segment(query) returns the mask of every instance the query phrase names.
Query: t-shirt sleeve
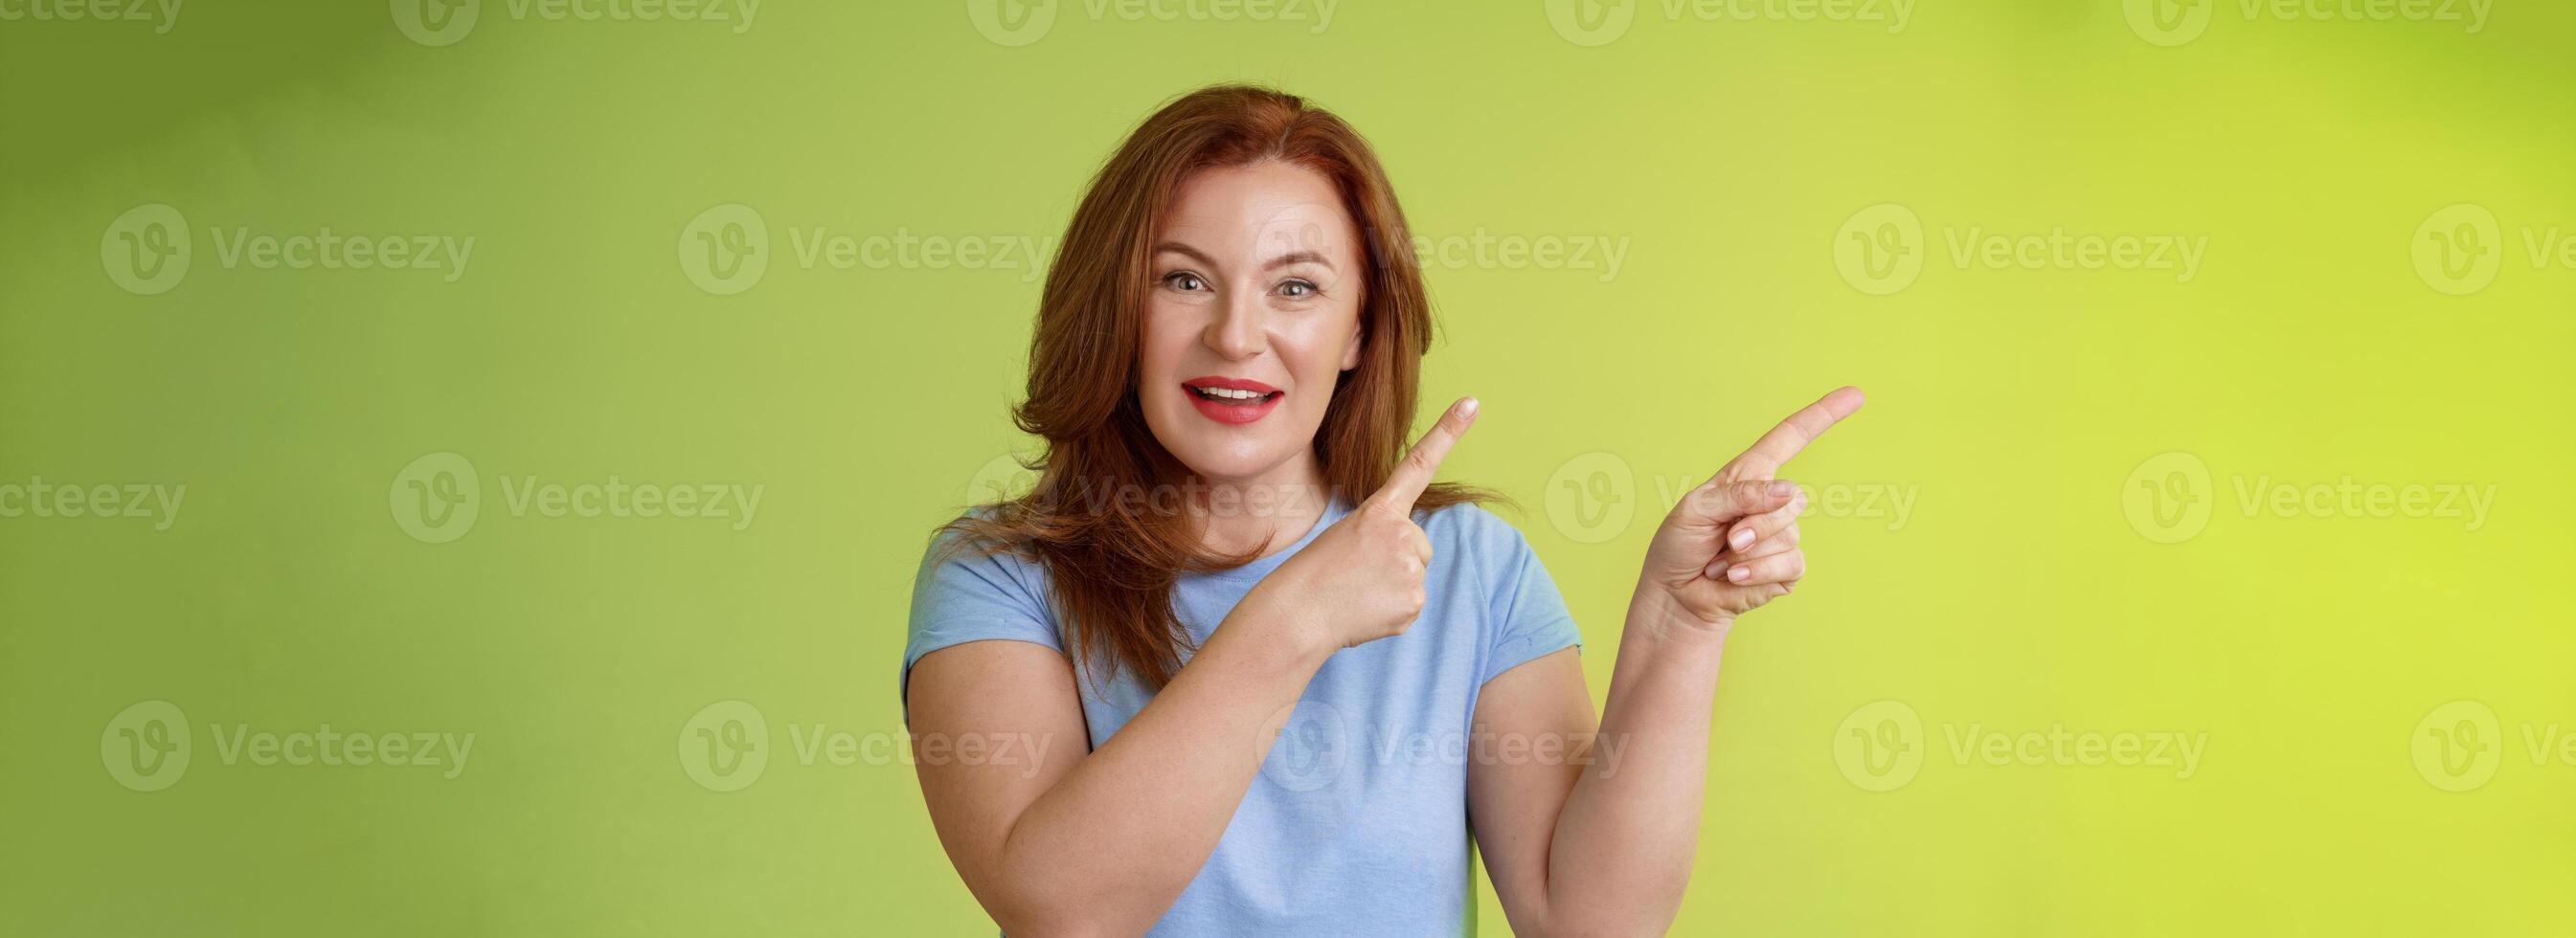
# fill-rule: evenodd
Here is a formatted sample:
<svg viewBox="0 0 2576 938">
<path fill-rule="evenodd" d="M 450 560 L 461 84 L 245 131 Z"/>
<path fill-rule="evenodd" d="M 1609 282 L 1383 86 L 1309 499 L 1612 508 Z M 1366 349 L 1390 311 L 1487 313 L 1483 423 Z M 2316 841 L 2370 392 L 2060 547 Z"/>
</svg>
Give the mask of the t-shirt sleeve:
<svg viewBox="0 0 2576 938">
<path fill-rule="evenodd" d="M 1013 640 L 1039 644 L 1063 653 L 1062 643 L 1044 597 L 1040 568 L 1033 561 L 1008 553 L 985 554 L 972 547 L 952 548 L 954 535 L 945 535 L 929 548 L 915 582 L 899 686 L 908 722 L 908 679 L 915 662 L 931 652 L 962 643 L 987 640 Z"/>
<path fill-rule="evenodd" d="M 1580 634 L 1558 588 L 1520 531 L 1488 514 L 1484 520 L 1483 548 L 1492 624 L 1480 685 L 1524 663 L 1567 647 L 1581 648 Z"/>
</svg>

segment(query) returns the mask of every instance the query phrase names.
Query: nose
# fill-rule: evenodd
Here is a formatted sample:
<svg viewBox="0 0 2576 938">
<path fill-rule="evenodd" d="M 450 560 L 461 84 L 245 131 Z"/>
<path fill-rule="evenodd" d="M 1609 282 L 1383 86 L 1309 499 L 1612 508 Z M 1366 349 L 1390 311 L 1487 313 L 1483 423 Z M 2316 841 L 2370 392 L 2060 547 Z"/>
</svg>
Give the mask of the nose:
<svg viewBox="0 0 2576 938">
<path fill-rule="evenodd" d="M 1230 291 L 1230 295 L 1220 304 L 1216 316 L 1210 323 L 1203 336 L 1204 343 L 1212 350 L 1231 361 L 1255 358 L 1267 350 L 1267 339 L 1262 308 L 1256 298 L 1243 295 L 1241 291 Z"/>
</svg>

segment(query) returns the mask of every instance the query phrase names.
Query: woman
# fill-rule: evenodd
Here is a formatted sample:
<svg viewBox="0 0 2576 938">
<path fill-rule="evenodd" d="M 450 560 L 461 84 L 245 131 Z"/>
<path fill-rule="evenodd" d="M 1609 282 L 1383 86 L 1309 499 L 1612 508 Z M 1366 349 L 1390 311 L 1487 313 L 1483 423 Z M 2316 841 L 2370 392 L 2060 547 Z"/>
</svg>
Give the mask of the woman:
<svg viewBox="0 0 2576 938">
<path fill-rule="evenodd" d="M 1709 713 L 1722 643 L 1736 615 L 1788 593 L 1802 575 L 1796 486 L 1772 480 L 1778 465 L 1862 401 L 1846 388 L 1797 413 L 1682 501 L 1655 532 L 1629 608 L 1604 714 L 1596 726 L 1567 608 L 1527 543 L 1464 488 L 1432 481 L 1440 462 L 1478 416 L 1473 397 L 1454 403 L 1409 451 L 1403 447 L 1432 320 L 1404 218 L 1374 154 L 1341 120 L 1290 95 L 1249 87 L 1213 87 L 1179 98 L 1145 121 L 1103 168 L 1075 213 L 1043 291 L 1019 425 L 1047 442 L 1034 492 L 962 517 L 935 542 L 916 584 L 903 688 L 927 806 L 951 861 L 984 908 L 1010 934 L 1453 934 L 1465 918 L 1471 829 L 1514 930 L 1522 934 L 1648 934 L 1668 926 L 1688 879 L 1703 792 Z"/>
</svg>

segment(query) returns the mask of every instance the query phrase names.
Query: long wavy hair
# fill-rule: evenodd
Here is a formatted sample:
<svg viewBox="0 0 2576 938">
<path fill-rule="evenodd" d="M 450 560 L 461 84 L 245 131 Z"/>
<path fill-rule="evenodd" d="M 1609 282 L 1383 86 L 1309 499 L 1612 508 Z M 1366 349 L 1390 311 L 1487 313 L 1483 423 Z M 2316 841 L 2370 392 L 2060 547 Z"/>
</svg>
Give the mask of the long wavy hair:
<svg viewBox="0 0 2576 938">
<path fill-rule="evenodd" d="M 1045 450 L 1028 465 L 1040 475 L 1028 495 L 981 507 L 941 529 L 988 552 L 1012 551 L 1043 564 L 1061 635 L 1078 670 L 1097 681 L 1103 667 L 1121 668 L 1158 691 L 1179 668 L 1192 640 L 1171 605 L 1171 588 L 1182 573 L 1230 569 L 1258 555 L 1225 555 L 1206 546 L 1190 514 L 1114 496 L 1129 491 L 1160 493 L 1196 480 L 1152 435 L 1140 407 L 1137 377 L 1144 311 L 1161 221 L 1183 179 L 1200 170 L 1284 161 L 1330 178 L 1364 238 L 1359 363 L 1339 379 L 1313 445 L 1330 495 L 1355 501 L 1379 489 L 1406 448 L 1416 403 L 1418 366 L 1434 329 L 1431 311 L 1406 221 L 1380 163 L 1362 137 L 1336 116 L 1293 95 L 1260 87 L 1225 85 L 1196 90 L 1168 103 L 1138 126 L 1100 169 L 1068 225 L 1043 288 L 1028 360 L 1027 397 L 1013 412 L 1018 428 L 1045 441 Z M 1441 482 L 1424 491 L 1416 506 L 1425 510 L 1494 497 L 1476 488 Z"/>
</svg>

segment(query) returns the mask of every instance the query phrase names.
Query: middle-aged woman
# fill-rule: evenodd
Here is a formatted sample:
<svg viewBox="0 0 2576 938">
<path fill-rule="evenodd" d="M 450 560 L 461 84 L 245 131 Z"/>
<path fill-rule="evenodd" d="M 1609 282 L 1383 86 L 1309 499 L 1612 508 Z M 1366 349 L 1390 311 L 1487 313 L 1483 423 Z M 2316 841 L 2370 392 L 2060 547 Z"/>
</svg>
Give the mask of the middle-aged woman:
<svg viewBox="0 0 2576 938">
<path fill-rule="evenodd" d="M 1724 641 L 1738 615 L 1788 593 L 1803 575 L 1797 486 L 1773 477 L 1783 462 L 1862 403 L 1847 387 L 1796 413 L 1682 499 L 1655 531 L 1629 603 L 1604 711 L 1596 725 L 1568 609 L 1529 545 L 1464 487 L 1433 482 L 1435 469 L 1479 415 L 1475 398 L 1455 402 L 1408 451 L 1405 443 L 1432 320 L 1410 233 L 1384 171 L 1364 141 L 1338 118 L 1286 93 L 1228 85 L 1184 95 L 1144 121 L 1100 171 L 1074 215 L 1043 290 L 1018 425 L 1047 444 L 1031 494 L 969 512 L 937 537 L 918 577 L 904 662 L 904 693 L 926 803 L 951 863 L 991 917 L 1013 934 L 1454 934 L 1467 913 L 1471 832 L 1514 930 L 1523 934 L 1656 934 L 1672 921 L 1690 874 L 1703 796 L 1712 698 Z"/>
</svg>

